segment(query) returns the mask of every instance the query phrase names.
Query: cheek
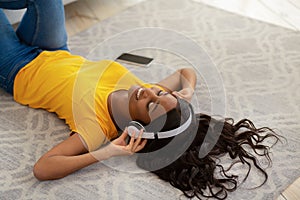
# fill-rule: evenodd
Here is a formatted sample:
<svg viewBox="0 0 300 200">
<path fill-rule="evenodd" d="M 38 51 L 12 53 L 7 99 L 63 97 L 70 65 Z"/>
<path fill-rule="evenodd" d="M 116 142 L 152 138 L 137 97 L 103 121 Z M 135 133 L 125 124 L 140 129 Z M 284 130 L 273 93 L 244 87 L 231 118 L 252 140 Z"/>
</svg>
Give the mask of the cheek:
<svg viewBox="0 0 300 200">
<path fill-rule="evenodd" d="M 144 105 L 140 104 L 131 104 L 129 105 L 130 115 L 132 120 L 138 120 L 146 124 L 150 123 L 151 120 L 150 119 L 149 114 L 147 110 Z"/>
<path fill-rule="evenodd" d="M 136 110 L 134 105 L 130 102 L 129 105 L 129 113 L 132 120 L 134 120 L 136 117 Z"/>
</svg>

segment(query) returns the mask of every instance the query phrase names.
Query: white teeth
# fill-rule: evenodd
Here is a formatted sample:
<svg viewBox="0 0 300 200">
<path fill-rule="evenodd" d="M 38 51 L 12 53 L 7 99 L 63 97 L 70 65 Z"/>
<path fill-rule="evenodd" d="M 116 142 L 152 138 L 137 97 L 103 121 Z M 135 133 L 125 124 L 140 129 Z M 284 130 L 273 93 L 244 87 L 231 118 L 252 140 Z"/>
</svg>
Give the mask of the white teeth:
<svg viewBox="0 0 300 200">
<path fill-rule="evenodd" d="M 139 88 L 136 95 L 136 99 L 139 100 L 141 93 L 143 90 L 143 88 Z"/>
</svg>

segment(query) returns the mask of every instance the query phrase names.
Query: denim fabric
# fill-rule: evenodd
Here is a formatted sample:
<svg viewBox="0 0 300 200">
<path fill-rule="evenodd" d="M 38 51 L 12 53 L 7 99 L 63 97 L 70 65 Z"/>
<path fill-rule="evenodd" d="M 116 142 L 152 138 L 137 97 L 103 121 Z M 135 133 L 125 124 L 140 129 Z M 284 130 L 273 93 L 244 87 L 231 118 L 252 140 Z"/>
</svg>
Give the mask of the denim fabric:
<svg viewBox="0 0 300 200">
<path fill-rule="evenodd" d="M 14 79 L 19 70 L 34 59 L 42 50 L 68 50 L 67 43 L 67 34 L 65 29 L 64 10 L 63 4 L 61 0 L 0 0 L 0 8 L 13 9 L 18 9 L 27 8 L 26 12 L 23 17 L 17 30 L 15 32 L 2 10 L 0 9 L 0 82 L 0 86 L 8 92 L 13 94 L 13 85 Z"/>
</svg>

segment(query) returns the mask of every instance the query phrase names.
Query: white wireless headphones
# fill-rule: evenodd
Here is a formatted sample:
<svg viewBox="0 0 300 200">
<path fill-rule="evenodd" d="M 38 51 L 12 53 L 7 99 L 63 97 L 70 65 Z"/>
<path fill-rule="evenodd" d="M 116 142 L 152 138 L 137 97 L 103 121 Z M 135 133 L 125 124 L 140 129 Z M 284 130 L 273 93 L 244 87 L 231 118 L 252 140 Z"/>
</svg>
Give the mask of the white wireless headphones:
<svg viewBox="0 0 300 200">
<path fill-rule="evenodd" d="M 192 121 L 192 114 L 190 106 L 189 108 L 189 118 L 180 126 L 172 130 L 161 132 L 147 132 L 144 126 L 138 122 L 136 121 L 132 121 L 130 122 L 128 128 L 127 126 L 128 134 L 128 135 L 132 137 L 133 133 L 135 133 L 135 138 L 137 138 L 139 133 L 142 128 L 144 131 L 142 135 L 142 138 L 149 139 L 160 139 L 172 137 L 177 135 L 181 133 L 187 129 L 190 125 Z"/>
</svg>

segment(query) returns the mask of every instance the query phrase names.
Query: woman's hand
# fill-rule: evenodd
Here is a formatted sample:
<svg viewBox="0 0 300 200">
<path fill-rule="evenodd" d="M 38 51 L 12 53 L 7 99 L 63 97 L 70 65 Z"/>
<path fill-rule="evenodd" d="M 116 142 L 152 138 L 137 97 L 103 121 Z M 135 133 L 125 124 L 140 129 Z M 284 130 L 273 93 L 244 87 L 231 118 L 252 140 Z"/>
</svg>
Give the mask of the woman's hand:
<svg viewBox="0 0 300 200">
<path fill-rule="evenodd" d="M 136 133 L 133 134 L 128 145 L 126 142 L 126 138 L 128 137 L 128 133 L 127 128 L 126 128 L 122 135 L 108 144 L 108 145 L 102 148 L 91 153 L 93 157 L 100 161 L 101 160 L 107 159 L 111 157 L 117 156 L 121 156 L 132 155 L 145 147 L 147 140 L 143 139 L 142 138 L 143 130 L 140 131 L 138 136 L 135 140 L 135 135 Z"/>
<path fill-rule="evenodd" d="M 112 150 L 115 150 L 115 156 L 122 155 L 131 155 L 139 151 L 144 148 L 145 144 L 146 144 L 147 140 L 144 139 L 142 140 L 143 129 L 142 131 L 141 129 L 138 136 L 135 140 L 135 135 L 136 133 L 133 134 L 128 145 L 126 143 L 126 139 L 128 136 L 128 132 L 127 128 L 126 128 L 120 137 L 116 139 L 111 142 L 112 146 Z"/>
<path fill-rule="evenodd" d="M 174 73 L 164 79 L 157 84 L 158 85 L 162 87 L 167 91 L 180 98 L 182 98 L 190 102 L 194 93 L 194 90 L 196 85 L 197 79 L 195 70 L 191 68 L 184 68 L 179 70 L 178 70 Z"/>
<path fill-rule="evenodd" d="M 191 88 L 183 88 L 182 90 L 178 91 L 174 91 L 171 93 L 177 97 L 182 98 L 189 102 L 191 102 L 193 94 L 194 94 L 194 90 Z"/>
</svg>

